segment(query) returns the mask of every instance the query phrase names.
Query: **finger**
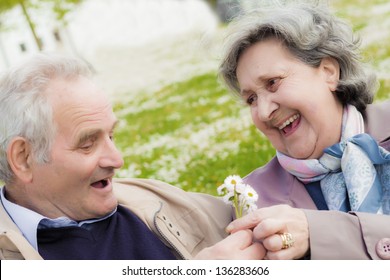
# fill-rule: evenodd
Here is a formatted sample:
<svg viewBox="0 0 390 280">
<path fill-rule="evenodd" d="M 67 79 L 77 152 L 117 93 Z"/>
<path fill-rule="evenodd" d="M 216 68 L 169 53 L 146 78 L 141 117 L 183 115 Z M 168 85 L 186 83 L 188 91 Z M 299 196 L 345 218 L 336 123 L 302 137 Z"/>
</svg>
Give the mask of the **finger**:
<svg viewBox="0 0 390 280">
<path fill-rule="evenodd" d="M 292 260 L 294 255 L 293 252 L 294 249 L 292 248 L 287 248 L 289 249 L 285 249 L 272 252 L 273 251 L 267 251 L 266 254 L 266 258 L 269 260 Z"/>
<path fill-rule="evenodd" d="M 258 242 L 254 242 L 254 243 L 246 248 L 247 249 L 242 250 L 240 254 L 238 254 L 238 259 L 242 259 L 250 260 L 248 259 L 255 260 L 259 260 L 264 259 L 265 256 L 267 252 L 262 244 Z"/>
<path fill-rule="evenodd" d="M 277 233 L 279 233 L 283 232 L 287 230 L 287 228 L 284 222 L 280 220 L 272 218 L 266 218 L 253 229 L 253 235 L 255 240 L 263 240 Z"/>
<path fill-rule="evenodd" d="M 282 212 L 288 211 L 291 207 L 287 205 L 274 205 L 276 206 L 265 207 L 258 209 L 255 211 L 251 212 L 244 216 L 233 221 L 227 226 L 226 231 L 229 233 L 235 232 L 239 230 L 246 229 L 252 229 L 263 220 L 267 218 L 278 216 Z"/>
<path fill-rule="evenodd" d="M 247 248 L 250 244 L 251 246 L 253 238 L 252 231 L 248 230 L 240 230 L 230 235 L 226 238 L 220 242 L 222 246 L 229 246 L 232 248 L 238 248 L 241 250 Z"/>
<path fill-rule="evenodd" d="M 198 253 L 195 257 L 197 259 L 231 259 L 258 258 L 258 256 L 265 253 L 264 248 L 259 248 L 257 252 L 256 251 L 257 246 L 248 250 L 246 253 L 242 254 L 242 251 L 247 249 L 252 246 L 252 232 L 249 230 L 243 230 L 235 233 L 229 236 L 223 240 L 210 247 L 204 249 Z"/>
<path fill-rule="evenodd" d="M 228 225 L 226 229 L 227 233 L 232 233 L 238 231 L 238 230 L 249 229 L 254 228 L 258 223 L 262 222 L 261 209 L 259 209 L 244 216 L 235 220 Z"/>
<path fill-rule="evenodd" d="M 280 234 L 274 234 L 264 239 L 263 242 L 264 247 L 269 251 L 274 252 L 281 250 L 283 245 L 283 242 L 281 237 Z"/>
<path fill-rule="evenodd" d="M 237 232 L 234 235 L 238 248 L 243 249 L 244 249 L 251 245 L 253 241 L 253 235 L 251 230 L 241 230 Z"/>
</svg>

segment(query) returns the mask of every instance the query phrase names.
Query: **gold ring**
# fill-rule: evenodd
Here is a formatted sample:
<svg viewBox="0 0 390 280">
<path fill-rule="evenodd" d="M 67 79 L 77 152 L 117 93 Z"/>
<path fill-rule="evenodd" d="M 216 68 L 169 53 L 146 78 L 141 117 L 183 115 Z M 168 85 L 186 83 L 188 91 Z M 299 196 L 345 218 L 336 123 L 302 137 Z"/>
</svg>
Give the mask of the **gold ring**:
<svg viewBox="0 0 390 280">
<path fill-rule="evenodd" d="M 282 249 L 287 249 L 293 246 L 294 242 L 294 240 L 291 233 L 286 232 L 286 233 L 279 234 L 280 238 L 281 236 L 282 242 Z"/>
</svg>

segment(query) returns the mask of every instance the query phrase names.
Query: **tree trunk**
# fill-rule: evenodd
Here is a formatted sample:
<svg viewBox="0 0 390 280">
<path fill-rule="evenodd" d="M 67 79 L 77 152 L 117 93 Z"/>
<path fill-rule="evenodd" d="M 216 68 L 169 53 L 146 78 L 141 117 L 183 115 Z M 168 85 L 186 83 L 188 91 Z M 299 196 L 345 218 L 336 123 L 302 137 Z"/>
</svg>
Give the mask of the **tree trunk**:
<svg viewBox="0 0 390 280">
<path fill-rule="evenodd" d="M 22 9 L 24 15 L 29 25 L 31 31 L 33 35 L 35 41 L 40 52 L 41 51 L 43 50 L 41 41 L 38 37 L 35 30 L 35 26 L 30 17 L 28 13 L 27 9 L 25 5 L 24 0 L 19 0 L 19 3 Z"/>
</svg>

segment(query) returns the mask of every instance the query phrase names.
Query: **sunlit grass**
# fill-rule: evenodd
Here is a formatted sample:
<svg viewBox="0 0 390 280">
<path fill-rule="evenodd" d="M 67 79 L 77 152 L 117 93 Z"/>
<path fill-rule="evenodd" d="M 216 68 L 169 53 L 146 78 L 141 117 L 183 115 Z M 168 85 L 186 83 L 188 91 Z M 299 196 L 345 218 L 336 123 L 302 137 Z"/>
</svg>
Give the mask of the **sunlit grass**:
<svg viewBox="0 0 390 280">
<path fill-rule="evenodd" d="M 337 15 L 352 23 L 353 28 L 362 39 L 362 54 L 364 58 L 377 72 L 380 86 L 376 96 L 376 100 L 382 100 L 390 96 L 390 44 L 388 43 L 390 40 L 390 2 L 387 0 L 338 0 L 330 2 Z"/>
<path fill-rule="evenodd" d="M 146 91 L 125 95 L 115 105 L 114 110 L 121 121 L 115 136 L 116 142 L 124 156 L 125 164 L 116 176 L 125 177 L 153 178 L 165 181 L 186 190 L 216 194 L 216 189 L 227 175 L 234 174 L 245 175 L 269 161 L 274 156 L 275 151 L 267 140 L 255 129 L 250 120 L 249 109 L 241 104 L 222 86 L 218 84 L 216 70 L 206 73 L 202 73 L 187 80 L 166 86 L 156 91 Z M 363 45 L 362 56 L 377 71 L 380 85 L 376 97 L 376 102 L 390 97 L 390 2 L 386 0 L 340 0 L 330 1 L 337 14 L 352 23 L 354 30 L 361 35 Z M 175 56 L 175 48 L 162 52 L 164 59 L 169 60 Z"/>
<path fill-rule="evenodd" d="M 275 154 L 273 147 L 254 127 L 251 122 L 248 108 L 241 104 L 222 86 L 217 82 L 216 70 L 208 73 L 200 74 L 182 82 L 169 85 L 155 92 L 141 92 L 126 101 L 116 104 L 115 112 L 122 121 L 116 134 L 116 142 L 124 156 L 125 165 L 117 175 L 121 177 L 131 177 L 154 178 L 165 181 L 186 190 L 216 194 L 216 188 L 228 174 L 238 174 L 243 176 L 269 161 Z M 371 30 L 376 26 L 386 32 L 389 26 L 387 19 L 389 15 L 388 1 L 361 1 L 331 1 L 339 16 L 350 21 L 363 38 L 367 35 L 367 40 L 363 42 L 363 56 L 378 73 L 380 85 L 375 101 L 388 98 L 390 91 L 390 76 L 388 71 L 390 54 L 389 33 L 373 34 Z M 378 36 L 384 40 L 377 40 L 375 36 Z"/>
<path fill-rule="evenodd" d="M 153 178 L 162 180 L 187 190 L 211 193 L 215 195 L 215 189 L 228 174 L 232 173 L 245 175 L 256 167 L 264 164 L 273 156 L 274 151 L 269 144 L 252 125 L 249 118 L 249 109 L 241 104 L 227 92 L 228 91 L 217 82 L 216 73 L 206 73 L 183 82 L 170 85 L 153 94 L 153 102 L 145 100 L 148 105 L 139 110 L 141 104 L 134 100 L 131 102 L 139 105 L 132 110 L 122 104 L 118 105 L 114 108 L 121 121 L 116 134 L 116 142 L 124 154 L 125 164 L 118 176 Z"/>
</svg>

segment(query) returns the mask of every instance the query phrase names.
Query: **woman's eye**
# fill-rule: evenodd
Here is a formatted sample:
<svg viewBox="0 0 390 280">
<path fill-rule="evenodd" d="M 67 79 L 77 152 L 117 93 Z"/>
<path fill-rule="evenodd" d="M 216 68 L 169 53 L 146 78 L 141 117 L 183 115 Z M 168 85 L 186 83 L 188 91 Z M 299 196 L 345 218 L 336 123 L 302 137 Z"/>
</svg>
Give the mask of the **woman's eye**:
<svg viewBox="0 0 390 280">
<path fill-rule="evenodd" d="M 280 84 L 281 80 L 281 78 L 274 78 L 269 80 L 268 81 L 267 86 L 267 90 L 271 92 L 273 92 L 277 91 L 278 88 Z"/>
<path fill-rule="evenodd" d="M 247 98 L 246 102 L 248 105 L 252 105 L 255 101 L 256 103 L 258 96 L 257 98 L 257 94 L 253 94 L 251 95 Z"/>
</svg>

